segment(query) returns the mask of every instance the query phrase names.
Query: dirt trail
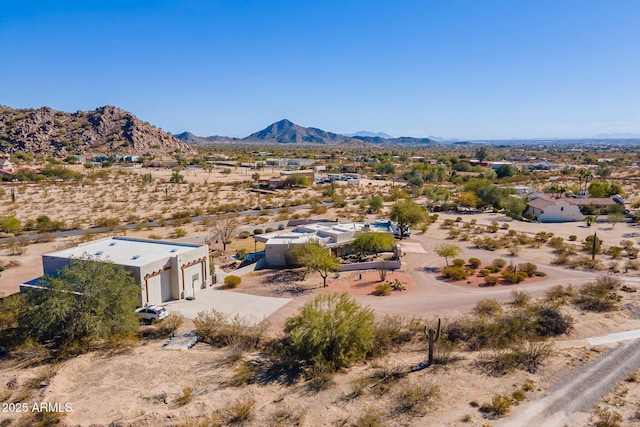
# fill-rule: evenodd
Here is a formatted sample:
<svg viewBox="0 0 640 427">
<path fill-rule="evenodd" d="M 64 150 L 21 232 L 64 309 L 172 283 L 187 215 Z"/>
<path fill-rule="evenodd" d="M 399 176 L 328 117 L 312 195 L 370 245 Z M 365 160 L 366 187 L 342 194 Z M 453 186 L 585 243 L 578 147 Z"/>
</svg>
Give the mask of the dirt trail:
<svg viewBox="0 0 640 427">
<path fill-rule="evenodd" d="M 519 410 L 514 412 L 510 419 L 499 425 L 503 427 L 542 426 L 546 427 L 571 426 L 570 417 L 578 412 L 589 412 L 598 402 L 602 396 L 615 387 L 616 382 L 622 379 L 640 366 L 640 340 L 636 339 L 631 341 L 623 342 L 611 349 L 598 360 L 578 368 L 561 379 L 539 399 L 531 403 L 522 405 Z"/>
</svg>

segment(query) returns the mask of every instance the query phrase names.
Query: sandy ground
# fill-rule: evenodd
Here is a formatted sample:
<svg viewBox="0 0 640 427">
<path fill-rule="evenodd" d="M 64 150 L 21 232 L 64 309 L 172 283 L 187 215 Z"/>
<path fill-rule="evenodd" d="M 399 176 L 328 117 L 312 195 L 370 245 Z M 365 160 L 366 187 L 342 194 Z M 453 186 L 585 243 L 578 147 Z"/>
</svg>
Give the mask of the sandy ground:
<svg viewBox="0 0 640 427">
<path fill-rule="evenodd" d="M 290 385 L 275 381 L 239 386 L 230 384 L 238 366 L 227 350 L 217 350 L 201 343 L 185 353 L 162 350 L 163 340 L 148 340 L 116 354 L 95 351 L 57 365 L 57 374 L 21 398 L 24 403 L 57 402 L 72 404 L 72 410 L 63 417 L 66 425 L 179 425 L 226 408 L 246 397 L 254 400 L 255 418 L 248 425 L 275 425 L 269 420 L 277 410 L 285 408 L 291 413 L 303 413 L 301 426 L 346 425 L 357 422 L 363 414 L 380 412 L 384 425 L 498 426 L 501 421 L 488 419 L 470 403 L 488 403 L 496 393 L 510 394 L 521 388 L 527 379 L 535 383 L 534 391 L 526 392 L 527 402 L 535 402 L 562 377 L 604 356 L 610 347 L 589 347 L 584 338 L 640 328 L 640 305 L 636 294 L 623 294 L 622 310 L 602 315 L 588 314 L 569 309 L 577 324 L 572 332 L 556 342 L 556 353 L 537 374 L 520 371 L 501 377 L 490 377 L 477 366 L 478 353 L 462 353 L 449 365 L 418 370 L 403 377 L 385 393 L 379 394 L 375 385 L 365 388 L 360 397 L 347 397 L 353 389 L 352 381 L 372 377 L 382 369 L 409 370 L 425 359 L 424 342 L 335 375 L 331 388 L 318 392 L 310 390 L 308 383 L 300 380 Z M 400 313 L 432 320 L 436 317 L 450 318 L 467 311 L 480 299 L 489 297 L 508 302 L 512 289 L 524 290 L 538 297 L 555 284 L 579 285 L 595 278 L 598 274 L 568 270 L 550 265 L 553 256 L 549 247 L 523 247 L 518 257 L 510 257 L 506 251 L 479 251 L 470 243 L 447 239 L 448 232 L 435 224 L 423 235 L 416 231 L 410 240 L 423 250 L 406 253 L 402 270 L 388 273 L 387 281 L 400 280 L 407 289 L 385 297 L 370 295 L 379 281 L 378 272 L 344 273 L 337 278 L 330 277 L 326 289 L 317 273 L 308 275 L 303 281 L 297 271 L 280 270 L 253 273 L 244 277 L 240 292 L 294 298 L 269 318 L 273 335 L 281 330 L 284 320 L 315 295 L 322 292 L 346 291 L 363 304 L 372 306 L 378 315 Z M 243 177 L 238 173 L 223 176 L 219 171 L 184 173 L 191 184 L 169 186 L 165 181 L 170 171 L 151 171 L 157 180 L 138 196 L 127 195 L 126 185 L 142 185 L 128 174 L 112 173 L 101 191 L 89 183 L 79 187 L 63 184 L 46 189 L 37 185 L 18 187 L 19 204 L 0 206 L 0 215 L 15 214 L 24 220 L 44 213 L 52 218 L 86 224 L 106 209 L 145 218 L 159 215 L 167 218 L 176 207 L 192 209 L 213 206 L 233 192 L 232 183 Z M 549 276 L 520 285 L 479 288 L 466 283 L 446 283 L 426 269 L 441 268 L 445 261 L 433 253 L 436 246 L 444 241 L 463 247 L 462 258 L 479 257 L 485 264 L 500 256 L 510 262 L 535 261 Z M 616 245 L 624 238 L 638 243 L 639 231 L 635 225 L 619 224 L 615 227 L 599 223 L 589 228 L 582 223 L 562 224 L 519 223 L 501 215 L 486 213 L 473 215 L 441 213 L 439 223 L 446 218 L 476 219 L 479 224 L 506 223 L 512 229 L 532 235 L 543 230 L 562 237 L 578 236 L 578 243 L 596 230 L 607 246 Z M 11 256 L 7 247 L 0 251 L 0 263 L 15 261 L 21 263 L 4 271 L 0 280 L 0 293 L 14 293 L 21 282 L 42 275 L 40 255 L 81 241 L 76 237 L 29 245 L 24 255 Z M 42 375 L 47 368 L 16 360 L 1 360 L 0 365 L 0 404 L 16 401 L 29 380 Z M 640 380 L 622 380 L 611 390 L 604 390 L 601 405 L 622 414 L 625 425 L 638 425 L 633 419 L 640 390 Z M 411 383 L 437 384 L 441 393 L 423 414 L 413 416 L 396 412 L 399 390 Z M 145 229 L 127 231 L 128 236 L 147 237 L 152 233 L 168 239 L 176 227 Z M 363 214 L 351 204 L 344 209 L 327 211 L 326 216 L 349 218 Z M 582 409 L 565 422 L 569 427 L 586 425 L 591 411 Z M 188 237 L 204 236 L 209 230 L 204 224 L 184 224 Z M 23 415 L 0 412 L 0 426 L 12 425 Z M 193 389 L 191 401 L 182 407 L 176 402 L 186 386 Z M 233 202 L 258 202 L 254 195 L 240 194 L 229 199 Z M 634 287 L 640 283 L 631 271 L 623 277 Z M 251 219 L 256 225 L 274 219 L 266 216 Z M 303 197 L 306 190 L 288 193 L 282 197 Z M 76 210 L 73 200 L 86 200 L 86 206 Z M 244 360 L 259 360 L 259 354 L 246 354 Z M 216 181 L 230 187 L 216 188 L 213 177 Z M 192 323 L 186 322 L 183 328 L 188 331 Z M 356 191 L 353 198 L 364 197 Z M 135 174 L 149 173 L 138 169 Z"/>
</svg>

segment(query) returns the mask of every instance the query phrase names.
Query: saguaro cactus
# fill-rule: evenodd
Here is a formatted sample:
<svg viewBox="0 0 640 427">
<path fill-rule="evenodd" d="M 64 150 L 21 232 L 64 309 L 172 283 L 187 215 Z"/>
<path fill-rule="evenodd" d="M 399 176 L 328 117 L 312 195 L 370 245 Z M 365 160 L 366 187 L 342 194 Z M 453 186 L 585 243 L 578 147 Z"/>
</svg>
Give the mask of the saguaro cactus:
<svg viewBox="0 0 640 427">
<path fill-rule="evenodd" d="M 429 328 L 425 325 L 425 334 L 428 340 L 428 365 L 431 365 L 433 361 L 433 353 L 434 343 L 437 342 L 440 336 L 441 326 L 441 320 L 439 317 L 437 325 L 437 329 Z"/>
</svg>

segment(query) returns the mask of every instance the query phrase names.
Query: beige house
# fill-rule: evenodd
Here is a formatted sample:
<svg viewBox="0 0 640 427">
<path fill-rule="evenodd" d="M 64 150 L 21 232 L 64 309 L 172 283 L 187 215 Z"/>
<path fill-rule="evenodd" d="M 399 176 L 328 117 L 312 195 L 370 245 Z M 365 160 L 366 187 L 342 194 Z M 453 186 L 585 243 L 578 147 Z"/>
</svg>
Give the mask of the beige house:
<svg viewBox="0 0 640 427">
<path fill-rule="evenodd" d="M 55 275 L 60 269 L 69 264 L 71 259 L 87 258 L 114 263 L 122 266 L 133 273 L 134 278 L 141 288 L 141 305 L 155 305 L 186 298 L 195 298 L 200 291 L 210 284 L 208 246 L 153 240 L 118 237 L 112 237 L 87 244 L 43 255 L 42 260 L 45 275 Z M 37 285 L 24 284 L 21 290 Z"/>
</svg>

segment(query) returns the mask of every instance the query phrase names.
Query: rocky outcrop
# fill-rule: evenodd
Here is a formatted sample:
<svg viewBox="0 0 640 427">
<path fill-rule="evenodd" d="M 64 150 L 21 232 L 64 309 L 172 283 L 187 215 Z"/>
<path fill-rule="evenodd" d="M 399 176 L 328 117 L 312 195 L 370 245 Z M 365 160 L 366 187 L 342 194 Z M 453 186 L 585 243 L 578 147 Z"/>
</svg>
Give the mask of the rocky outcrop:
<svg viewBox="0 0 640 427">
<path fill-rule="evenodd" d="M 189 145 L 156 127 L 140 120 L 130 113 L 117 107 L 107 105 L 92 111 L 79 111 L 75 113 L 66 113 L 47 107 L 36 109 L 15 109 L 0 106 L 0 152 L 6 153 L 25 152 L 63 158 L 72 154 L 83 154 L 88 156 L 103 155 L 141 155 L 164 156 L 176 154 L 188 155 L 194 152 Z"/>
</svg>

